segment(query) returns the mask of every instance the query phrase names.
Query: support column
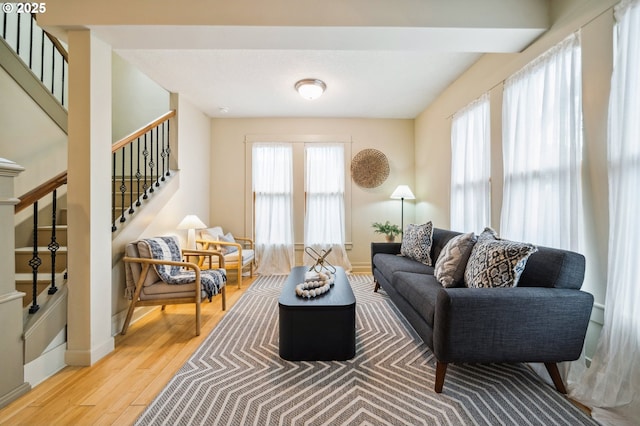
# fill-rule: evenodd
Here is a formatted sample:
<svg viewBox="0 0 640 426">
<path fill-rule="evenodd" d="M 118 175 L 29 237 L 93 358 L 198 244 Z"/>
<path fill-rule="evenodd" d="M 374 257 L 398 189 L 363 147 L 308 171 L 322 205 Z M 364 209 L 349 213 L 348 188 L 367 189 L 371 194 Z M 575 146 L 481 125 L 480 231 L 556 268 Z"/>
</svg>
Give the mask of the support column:
<svg viewBox="0 0 640 426">
<path fill-rule="evenodd" d="M 22 336 L 23 332 L 22 299 L 26 294 L 15 290 L 15 241 L 14 218 L 15 205 L 19 201 L 14 195 L 14 178 L 25 169 L 24 168 L 8 160 L 0 158 L 0 236 L 0 272 L 0 324 L 2 324 L 2 333 L 0 343 L 2 350 L 2 362 L 0 362 L 0 408 L 6 405 L 25 393 L 30 389 L 30 385 L 24 381 L 24 346 Z"/>
<path fill-rule="evenodd" d="M 67 199 L 69 227 L 68 240 L 68 314 L 66 363 L 70 365 L 91 365 L 114 350 L 114 340 L 111 334 L 112 286 L 110 213 L 111 209 L 111 96 L 111 47 L 94 36 L 90 30 L 72 30 L 68 32 L 69 50 L 68 180 Z"/>
</svg>

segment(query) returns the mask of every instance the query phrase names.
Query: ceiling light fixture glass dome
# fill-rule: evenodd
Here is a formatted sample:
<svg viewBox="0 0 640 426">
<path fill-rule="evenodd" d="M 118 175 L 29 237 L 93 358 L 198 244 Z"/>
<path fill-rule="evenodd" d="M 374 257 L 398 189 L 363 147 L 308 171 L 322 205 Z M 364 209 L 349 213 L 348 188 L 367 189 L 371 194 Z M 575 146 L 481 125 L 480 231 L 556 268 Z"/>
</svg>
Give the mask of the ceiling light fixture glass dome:
<svg viewBox="0 0 640 426">
<path fill-rule="evenodd" d="M 319 98 L 323 93 L 326 88 L 326 84 L 322 81 L 317 79 L 304 79 L 299 81 L 295 84 L 295 88 L 302 97 L 309 100 L 313 100 Z"/>
</svg>

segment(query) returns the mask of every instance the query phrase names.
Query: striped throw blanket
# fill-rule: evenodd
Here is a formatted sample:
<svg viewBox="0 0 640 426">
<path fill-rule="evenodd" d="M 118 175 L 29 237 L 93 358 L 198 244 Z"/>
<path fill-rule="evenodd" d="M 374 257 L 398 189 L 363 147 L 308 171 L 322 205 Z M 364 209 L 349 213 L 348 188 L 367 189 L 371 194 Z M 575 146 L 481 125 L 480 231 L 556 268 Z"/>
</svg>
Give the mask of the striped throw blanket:
<svg viewBox="0 0 640 426">
<path fill-rule="evenodd" d="M 152 258 L 160 260 L 182 261 L 181 251 L 178 242 L 177 237 L 173 236 L 159 237 L 142 240 L 148 244 Z M 195 282 L 195 271 L 191 270 L 184 270 L 182 267 L 170 265 L 153 265 L 159 277 L 165 282 L 169 284 L 185 284 Z M 201 284 L 202 290 L 210 302 L 214 295 L 218 294 L 225 285 L 227 280 L 226 273 L 224 269 L 201 270 Z"/>
</svg>

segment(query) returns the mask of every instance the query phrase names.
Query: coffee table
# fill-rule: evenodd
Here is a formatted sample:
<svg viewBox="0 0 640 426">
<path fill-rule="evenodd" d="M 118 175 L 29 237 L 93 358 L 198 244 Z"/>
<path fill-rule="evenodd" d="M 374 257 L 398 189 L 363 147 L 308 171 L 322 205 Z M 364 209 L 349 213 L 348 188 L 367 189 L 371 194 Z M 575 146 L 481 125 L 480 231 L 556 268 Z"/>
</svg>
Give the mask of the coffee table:
<svg viewBox="0 0 640 426">
<path fill-rule="evenodd" d="M 303 298 L 296 295 L 295 288 L 297 284 L 304 282 L 304 277 L 309 267 L 294 267 L 285 283 L 279 298 L 279 354 L 283 359 L 296 361 L 309 360 L 345 360 L 353 358 L 355 354 L 355 314 L 356 300 L 343 268 L 338 268 L 335 277 L 335 282 L 330 291 L 314 298 Z"/>
</svg>

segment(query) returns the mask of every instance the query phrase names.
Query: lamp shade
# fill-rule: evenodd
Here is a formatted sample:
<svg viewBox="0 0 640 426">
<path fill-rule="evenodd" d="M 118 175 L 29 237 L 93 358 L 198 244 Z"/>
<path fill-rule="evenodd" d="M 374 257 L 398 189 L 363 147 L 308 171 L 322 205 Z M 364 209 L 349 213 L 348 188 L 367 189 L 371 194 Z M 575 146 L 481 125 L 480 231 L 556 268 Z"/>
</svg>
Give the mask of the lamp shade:
<svg viewBox="0 0 640 426">
<path fill-rule="evenodd" d="M 399 185 L 393 192 L 390 197 L 392 199 L 406 199 L 411 200 L 415 199 L 415 197 L 408 185 Z"/>
<path fill-rule="evenodd" d="M 177 229 L 202 229 L 208 227 L 195 215 L 188 215 L 178 224 Z"/>
</svg>

